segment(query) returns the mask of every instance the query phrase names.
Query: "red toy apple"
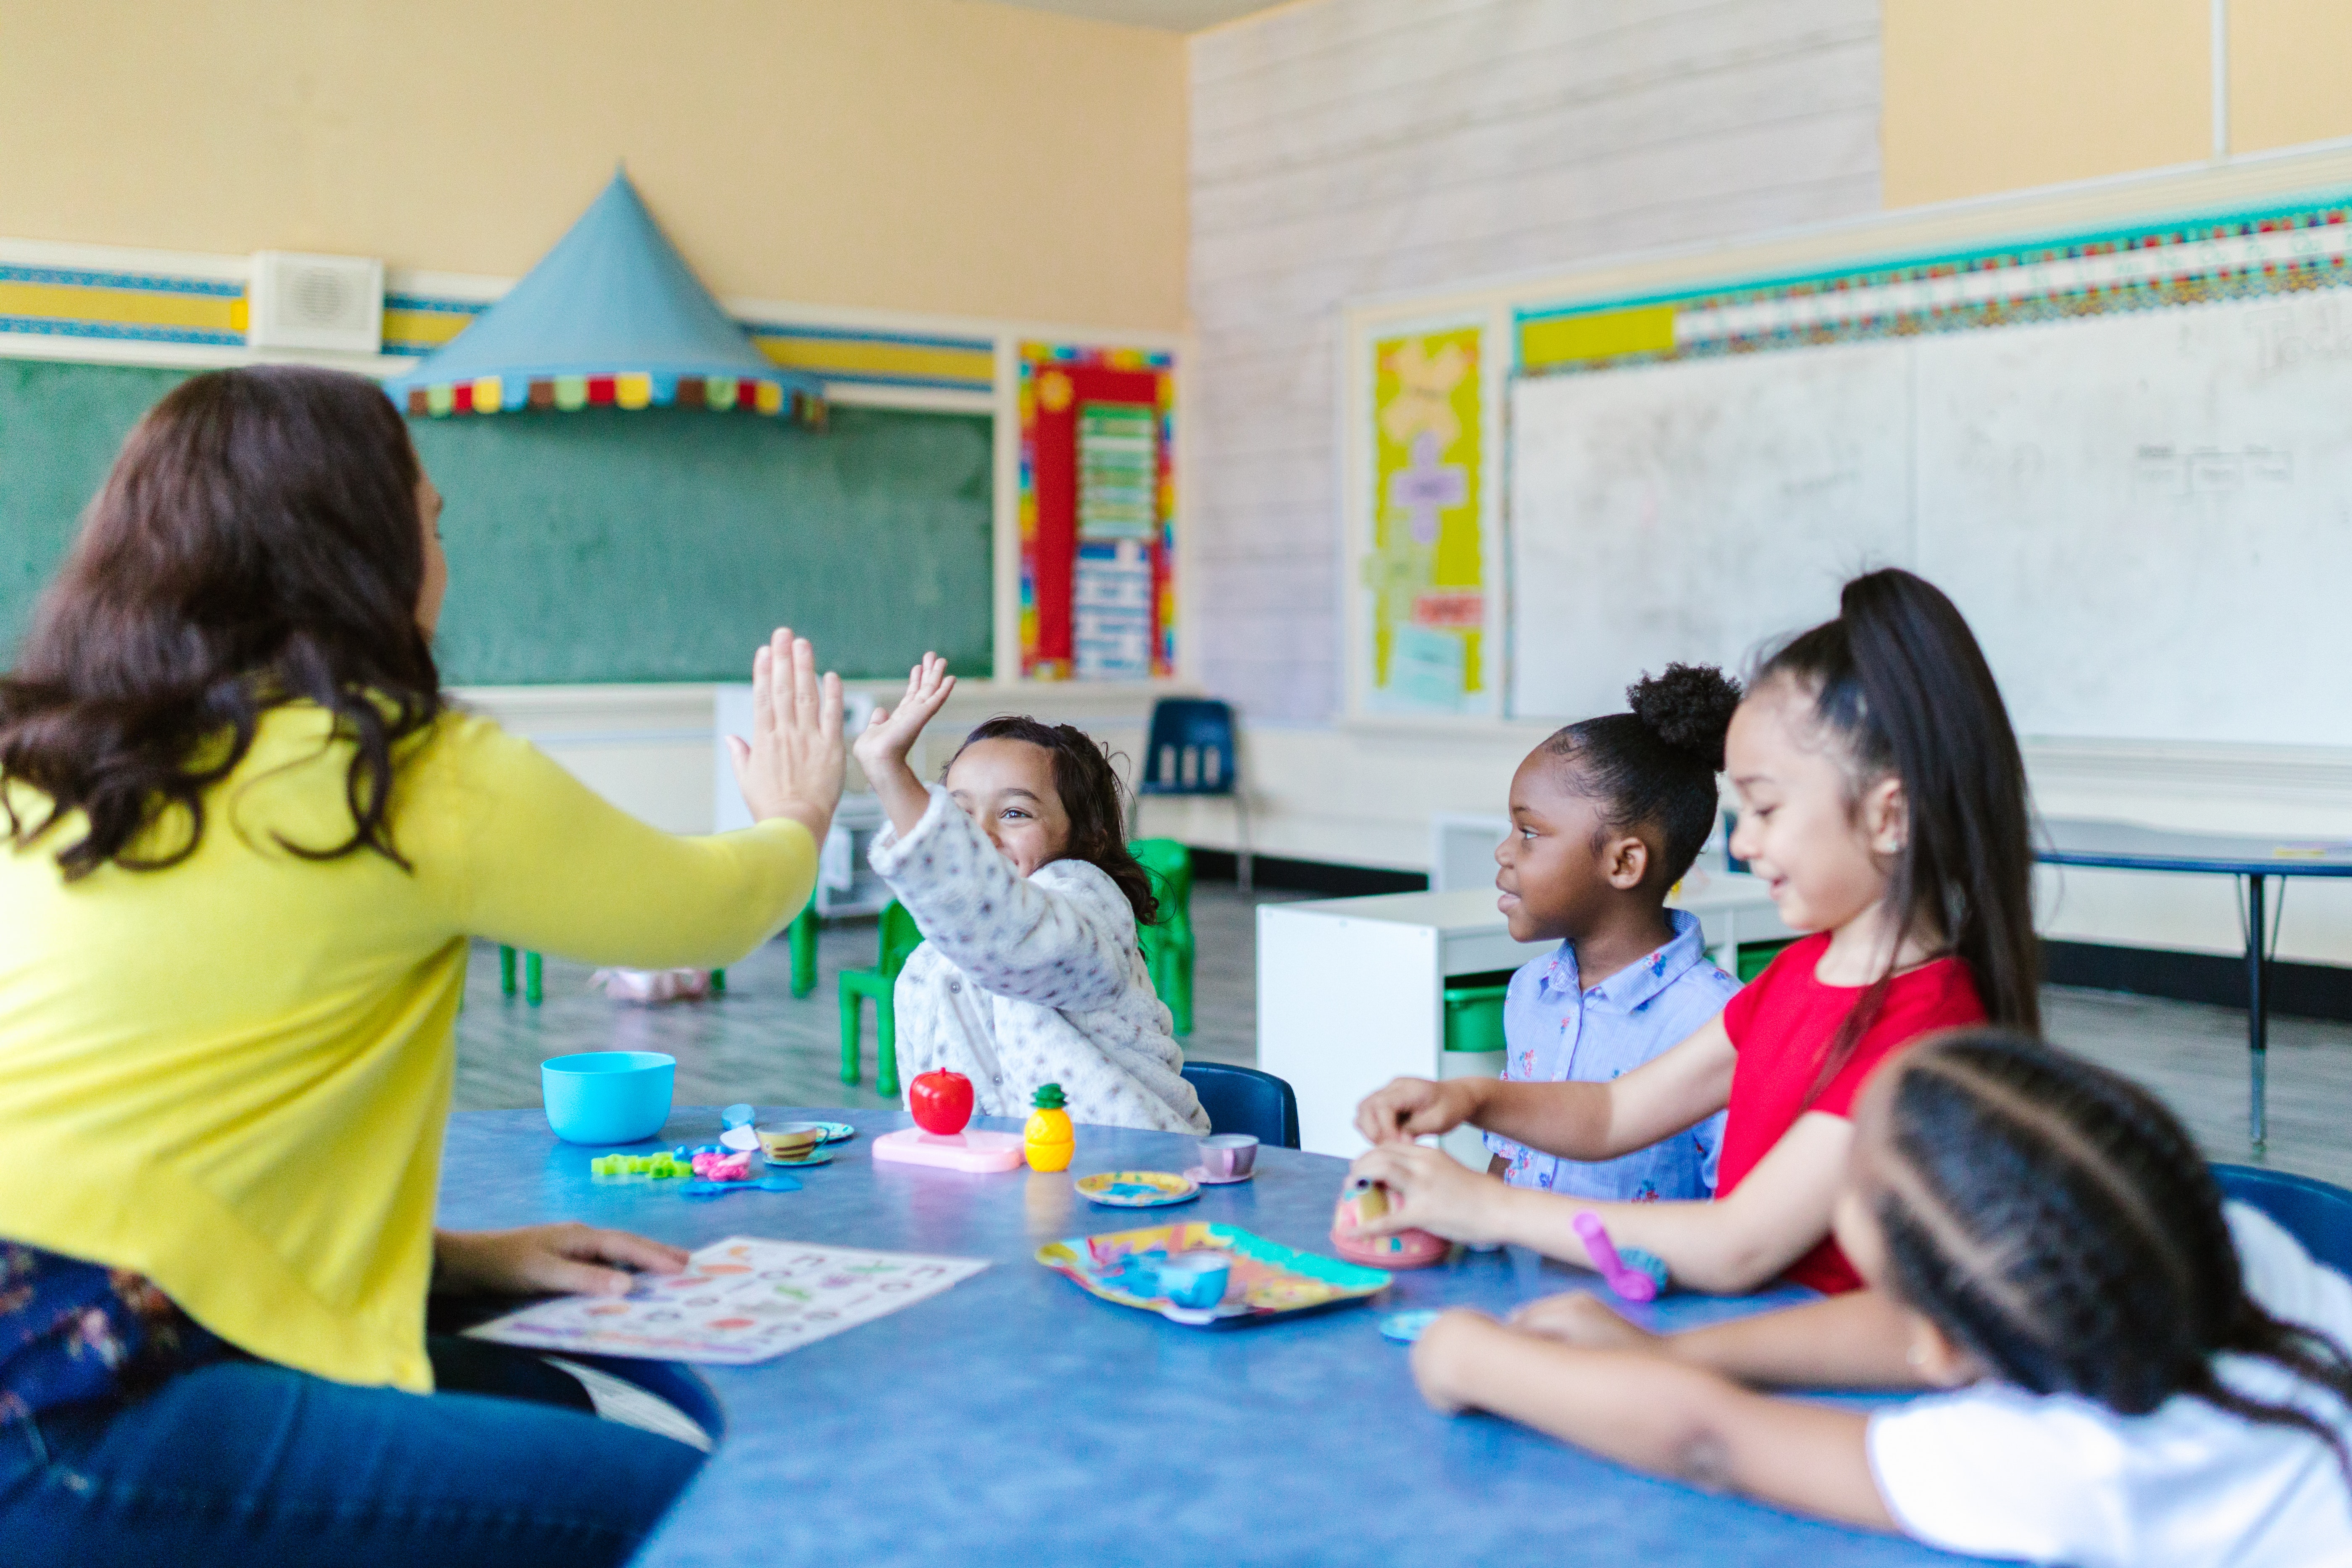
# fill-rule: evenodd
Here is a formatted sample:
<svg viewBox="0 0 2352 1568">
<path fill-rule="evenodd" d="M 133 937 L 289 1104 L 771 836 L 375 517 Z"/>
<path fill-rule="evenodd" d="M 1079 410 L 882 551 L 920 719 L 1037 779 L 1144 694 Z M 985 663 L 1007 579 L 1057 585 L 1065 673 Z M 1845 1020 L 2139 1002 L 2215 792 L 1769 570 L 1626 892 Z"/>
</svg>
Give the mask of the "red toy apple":
<svg viewBox="0 0 2352 1568">
<path fill-rule="evenodd" d="M 916 1121 L 925 1131 L 940 1137 L 962 1132 L 971 1116 L 975 1104 L 972 1084 L 965 1075 L 938 1068 L 914 1077 L 909 1087 L 909 1108 Z"/>
</svg>

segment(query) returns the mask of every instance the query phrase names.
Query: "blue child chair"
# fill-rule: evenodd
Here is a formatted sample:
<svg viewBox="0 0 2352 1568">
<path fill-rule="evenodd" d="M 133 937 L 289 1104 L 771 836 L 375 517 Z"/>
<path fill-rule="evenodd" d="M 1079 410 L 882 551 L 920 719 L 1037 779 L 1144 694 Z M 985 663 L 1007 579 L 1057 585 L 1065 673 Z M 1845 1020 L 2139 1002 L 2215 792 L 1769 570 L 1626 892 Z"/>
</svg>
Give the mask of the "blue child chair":
<svg viewBox="0 0 2352 1568">
<path fill-rule="evenodd" d="M 1299 1119 L 1296 1092 L 1285 1079 L 1258 1069 L 1219 1063 L 1193 1062 L 1183 1065 L 1181 1075 L 1193 1088 L 1210 1119 L 1213 1133 L 1245 1133 L 1256 1136 L 1264 1145 L 1292 1149 L 1299 1148 Z"/>
<path fill-rule="evenodd" d="M 2226 1199 L 2243 1202 L 2266 1215 L 2296 1238 L 2316 1262 L 2352 1276 L 2352 1191 L 2311 1178 L 2263 1168 L 2218 1163 L 2211 1168 Z"/>
<path fill-rule="evenodd" d="M 1251 890 L 1251 852 L 1246 794 L 1240 787 L 1235 720 L 1230 704 L 1216 700 L 1165 698 L 1154 703 L 1145 756 L 1135 784 L 1136 799 L 1129 837 L 1138 837 L 1143 797 L 1150 795 L 1226 796 L 1234 802 L 1239 830 L 1238 882 L 1244 894 Z"/>
</svg>

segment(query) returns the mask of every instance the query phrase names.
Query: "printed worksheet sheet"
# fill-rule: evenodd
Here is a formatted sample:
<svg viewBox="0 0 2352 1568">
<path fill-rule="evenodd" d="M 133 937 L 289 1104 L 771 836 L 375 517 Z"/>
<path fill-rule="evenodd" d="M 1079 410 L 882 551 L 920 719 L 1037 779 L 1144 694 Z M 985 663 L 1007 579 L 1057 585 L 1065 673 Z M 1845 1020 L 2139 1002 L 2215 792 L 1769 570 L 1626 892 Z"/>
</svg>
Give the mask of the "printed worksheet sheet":
<svg viewBox="0 0 2352 1568">
<path fill-rule="evenodd" d="M 572 1297 L 540 1302 L 468 1331 L 475 1337 L 537 1348 L 652 1359 L 736 1364 L 760 1362 L 869 1321 L 945 1290 L 989 1267 L 985 1260 L 894 1253 L 749 1237 L 731 1237 L 699 1249 L 686 1270 L 676 1276 L 646 1275 L 627 1298 Z"/>
</svg>

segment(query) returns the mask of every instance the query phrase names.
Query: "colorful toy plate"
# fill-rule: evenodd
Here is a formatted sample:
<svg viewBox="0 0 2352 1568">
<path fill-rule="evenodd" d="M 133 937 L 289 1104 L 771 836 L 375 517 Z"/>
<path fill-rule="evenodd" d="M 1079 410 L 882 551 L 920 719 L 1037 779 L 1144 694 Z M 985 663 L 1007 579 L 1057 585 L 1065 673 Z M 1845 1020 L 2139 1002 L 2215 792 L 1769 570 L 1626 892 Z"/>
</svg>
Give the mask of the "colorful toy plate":
<svg viewBox="0 0 2352 1568">
<path fill-rule="evenodd" d="M 1191 1327 L 1235 1327 L 1302 1314 L 1367 1299 L 1390 1285 L 1390 1273 L 1286 1247 L 1233 1225 L 1198 1221 L 1056 1241 L 1039 1248 L 1035 1259 L 1102 1300 L 1150 1311 Z M 1225 1251 L 1233 1260 L 1224 1300 L 1213 1309 L 1190 1310 L 1175 1306 L 1158 1291 L 1159 1265 L 1172 1254 L 1202 1250 Z"/>
<path fill-rule="evenodd" d="M 822 1142 L 828 1144 L 852 1140 L 856 1135 L 856 1128 L 847 1122 L 820 1121 L 813 1123 L 822 1130 Z"/>
<path fill-rule="evenodd" d="M 1091 1202 L 1107 1206 L 1139 1208 L 1167 1205 L 1183 1202 L 1197 1196 L 1198 1185 L 1191 1179 L 1170 1173 L 1152 1171 L 1126 1171 L 1096 1173 L 1078 1179 L 1075 1184 L 1076 1189 Z"/>
</svg>

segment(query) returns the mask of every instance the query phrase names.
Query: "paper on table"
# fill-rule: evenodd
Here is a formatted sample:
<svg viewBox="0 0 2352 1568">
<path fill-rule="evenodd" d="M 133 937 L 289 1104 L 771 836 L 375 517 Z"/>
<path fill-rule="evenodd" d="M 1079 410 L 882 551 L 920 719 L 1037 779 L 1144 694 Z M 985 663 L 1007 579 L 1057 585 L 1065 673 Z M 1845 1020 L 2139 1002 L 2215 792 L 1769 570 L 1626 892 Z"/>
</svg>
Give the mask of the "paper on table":
<svg viewBox="0 0 2352 1568">
<path fill-rule="evenodd" d="M 986 1260 L 914 1255 L 739 1237 L 711 1244 L 693 1253 L 688 1268 L 676 1276 L 644 1276 L 629 1297 L 570 1297 L 540 1302 L 467 1331 L 475 1337 L 526 1346 L 627 1357 L 737 1364 L 760 1362 L 881 1317 L 942 1291 L 987 1268 Z"/>
</svg>

